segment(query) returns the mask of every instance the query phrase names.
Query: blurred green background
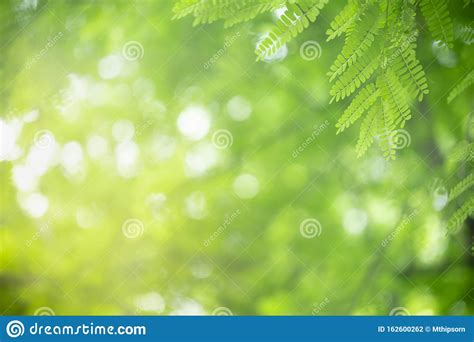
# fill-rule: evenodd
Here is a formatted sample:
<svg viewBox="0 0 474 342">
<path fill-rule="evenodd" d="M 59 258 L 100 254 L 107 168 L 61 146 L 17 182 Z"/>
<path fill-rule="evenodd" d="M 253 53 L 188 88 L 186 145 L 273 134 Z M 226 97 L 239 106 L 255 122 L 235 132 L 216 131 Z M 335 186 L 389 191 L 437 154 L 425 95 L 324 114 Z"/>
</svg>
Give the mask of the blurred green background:
<svg viewBox="0 0 474 342">
<path fill-rule="evenodd" d="M 328 4 L 318 23 L 282 49 L 276 58 L 265 62 L 255 62 L 254 46 L 276 18 L 267 14 L 251 22 L 226 29 L 219 23 L 193 28 L 192 19 L 172 20 L 172 1 L 81 1 L 3 0 L 0 5 L 2 54 L 0 58 L 1 106 L 0 308 L 3 315 L 51 314 L 64 315 L 242 314 L 253 315 L 428 314 L 459 315 L 474 314 L 472 238 L 473 222 L 448 235 L 444 218 L 455 209 L 446 207 L 446 189 L 458 182 L 467 171 L 447 158 L 454 146 L 469 135 L 468 117 L 473 108 L 472 92 L 467 91 L 447 106 L 446 95 L 466 71 L 465 62 L 472 58 L 472 51 L 462 46 L 448 52 L 438 50 L 426 34 L 419 37 L 418 55 L 426 70 L 431 92 L 422 103 L 415 105 L 407 128 L 411 144 L 397 153 L 396 161 L 387 162 L 376 147 L 358 159 L 354 150 L 359 129 L 350 129 L 338 136 L 334 127 L 347 102 L 329 105 L 327 71 L 343 42 L 325 43 L 328 23 L 344 4 Z M 320 42 L 321 58 L 309 61 L 300 57 L 299 46 L 308 39 Z"/>
</svg>

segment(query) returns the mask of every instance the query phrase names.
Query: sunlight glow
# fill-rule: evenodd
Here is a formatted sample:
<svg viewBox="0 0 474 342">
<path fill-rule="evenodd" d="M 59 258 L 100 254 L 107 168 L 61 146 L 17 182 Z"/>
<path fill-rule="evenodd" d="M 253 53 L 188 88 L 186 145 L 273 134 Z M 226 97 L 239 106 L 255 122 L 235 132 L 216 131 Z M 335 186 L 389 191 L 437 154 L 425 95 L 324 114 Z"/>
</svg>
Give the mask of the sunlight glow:
<svg viewBox="0 0 474 342">
<path fill-rule="evenodd" d="M 343 226 L 346 232 L 350 235 L 359 235 L 366 229 L 368 221 L 368 217 L 365 211 L 355 208 L 351 208 L 344 213 L 343 222 Z"/>
<path fill-rule="evenodd" d="M 11 161 L 19 158 L 22 154 L 22 149 L 18 146 L 16 142 L 21 133 L 22 128 L 22 124 L 20 120 L 14 119 L 8 122 L 0 119 L 0 161 Z"/>
<path fill-rule="evenodd" d="M 150 292 L 145 294 L 138 297 L 135 301 L 135 305 L 140 312 L 143 311 L 152 312 L 156 314 L 159 314 L 163 312 L 165 308 L 165 301 L 159 293 L 155 292 Z"/>
<path fill-rule="evenodd" d="M 15 165 L 12 170 L 12 179 L 14 184 L 17 189 L 26 192 L 36 190 L 38 182 L 38 177 L 34 174 L 34 170 L 29 167 L 25 165 Z"/>
<path fill-rule="evenodd" d="M 186 137 L 192 140 L 199 140 L 203 138 L 208 132 L 210 127 L 211 119 L 209 113 L 203 107 L 195 106 L 189 106 L 182 112 L 180 114 L 177 121 L 179 131 Z"/>
<path fill-rule="evenodd" d="M 132 122 L 128 120 L 119 120 L 115 122 L 114 123 L 112 127 L 112 134 L 117 142 L 119 142 L 130 141 L 134 136 L 135 132 L 135 128 Z"/>
<path fill-rule="evenodd" d="M 252 111 L 252 107 L 249 101 L 247 101 L 244 97 L 240 96 L 235 96 L 228 101 L 227 106 L 227 110 L 231 118 L 236 121 L 242 121 L 247 120 L 250 116 Z"/>
<path fill-rule="evenodd" d="M 49 203 L 48 198 L 43 195 L 39 193 L 33 193 L 26 195 L 20 195 L 20 199 L 19 199 L 21 207 L 23 208 L 28 215 L 34 218 L 38 218 L 44 215 L 49 207 Z"/>
<path fill-rule="evenodd" d="M 208 143 L 201 143 L 190 150 L 186 153 L 185 160 L 185 172 L 188 177 L 198 177 L 203 175 L 212 168 L 216 165 L 218 158 L 218 154 L 216 150 L 212 144 Z"/>
<path fill-rule="evenodd" d="M 136 176 L 138 172 L 138 160 L 140 152 L 138 145 L 132 141 L 125 141 L 116 146 L 115 151 L 116 165 L 118 172 L 122 177 L 126 178 L 130 178 Z"/>
<path fill-rule="evenodd" d="M 250 174 L 242 174 L 236 178 L 233 184 L 233 189 L 237 196 L 243 199 L 249 199 L 255 197 L 259 191 L 259 183 L 258 179 L 254 176 Z"/>
<path fill-rule="evenodd" d="M 82 206 L 76 209 L 76 221 L 78 225 L 82 228 L 87 229 L 92 228 L 97 225 L 98 225 L 99 221 L 99 214 L 96 209 L 92 206 Z"/>
<path fill-rule="evenodd" d="M 194 192 L 185 199 L 185 209 L 187 216 L 193 219 L 198 220 L 203 219 L 207 214 L 206 204 L 206 200 L 205 195 L 201 192 Z"/>
<path fill-rule="evenodd" d="M 165 206 L 166 204 L 167 198 L 165 194 L 163 193 L 152 193 L 147 197 L 146 202 L 152 214 L 155 219 L 162 219 L 163 214 L 167 211 Z"/>
<path fill-rule="evenodd" d="M 194 300 L 187 298 L 179 298 L 174 301 L 173 306 L 175 309 L 169 314 L 172 315 L 185 315 L 189 316 L 198 315 L 202 315 L 206 314 L 201 304 Z"/>
<path fill-rule="evenodd" d="M 107 140 L 103 137 L 99 135 L 90 135 L 87 139 L 87 144 L 86 146 L 88 155 L 93 159 L 95 160 L 99 160 L 105 156 L 108 153 L 109 149 L 109 144 Z"/>
<path fill-rule="evenodd" d="M 117 55 L 108 55 L 100 60 L 98 67 L 99 75 L 104 79 L 111 79 L 115 78 L 120 75 L 123 69 L 124 59 Z"/>
<path fill-rule="evenodd" d="M 76 176 L 80 174 L 84 171 L 84 161 L 82 147 L 78 142 L 74 141 L 65 144 L 62 149 L 61 154 L 61 165 L 67 177 L 71 177 Z"/>
<path fill-rule="evenodd" d="M 442 257 L 446 250 L 448 245 L 448 241 L 445 237 L 446 232 L 443 228 L 439 220 L 435 215 L 431 217 L 427 218 L 427 221 L 424 227 L 424 238 L 420 249 L 418 253 L 419 258 L 423 263 L 430 264 L 437 262 Z"/>
<path fill-rule="evenodd" d="M 159 134 L 155 134 L 151 139 L 150 147 L 149 148 L 149 152 L 153 161 L 158 162 L 171 158 L 175 154 L 176 148 L 176 141 L 173 137 Z"/>
</svg>

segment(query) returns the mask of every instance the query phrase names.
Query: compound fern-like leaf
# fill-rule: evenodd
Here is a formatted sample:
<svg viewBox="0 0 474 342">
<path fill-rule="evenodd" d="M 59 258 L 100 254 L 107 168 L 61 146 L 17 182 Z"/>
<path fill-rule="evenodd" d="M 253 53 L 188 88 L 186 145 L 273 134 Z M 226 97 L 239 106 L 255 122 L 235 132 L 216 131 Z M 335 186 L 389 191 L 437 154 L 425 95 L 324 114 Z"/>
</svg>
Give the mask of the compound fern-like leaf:
<svg viewBox="0 0 474 342">
<path fill-rule="evenodd" d="M 195 18 L 193 24 L 195 25 L 207 23 L 211 23 L 220 19 L 225 19 L 225 26 L 231 26 L 239 22 L 245 21 L 253 18 L 259 14 L 282 7 L 288 1 L 282 0 L 179 0 L 173 8 L 174 14 L 174 18 L 181 18 L 190 14 Z"/>
<path fill-rule="evenodd" d="M 421 0 L 420 5 L 421 11 L 424 17 L 427 24 L 429 30 L 434 39 L 440 41 L 450 48 L 454 47 L 453 46 L 453 27 L 451 19 L 449 14 L 448 7 L 448 2 L 445 0 Z"/>
<path fill-rule="evenodd" d="M 386 126 L 384 127 L 390 131 L 392 130 L 392 125 L 396 127 L 404 127 L 405 122 L 411 118 L 411 113 L 408 101 L 407 100 L 407 95 L 394 72 L 390 70 L 386 70 L 378 79 L 377 86 L 380 90 L 380 94 L 383 100 L 384 112 L 390 120 L 390 126 Z"/>
<path fill-rule="evenodd" d="M 453 151 L 450 155 L 450 159 L 453 161 L 474 161 L 474 143 L 468 143 L 467 141 L 463 141 L 455 147 Z"/>
<path fill-rule="evenodd" d="M 330 102 L 336 100 L 336 102 L 350 95 L 372 76 L 375 71 L 378 67 L 380 62 L 377 49 L 370 49 L 367 53 L 359 58 L 358 62 L 347 69 L 335 82 L 330 91 L 332 98 Z"/>
<path fill-rule="evenodd" d="M 373 105 L 365 117 L 361 125 L 360 129 L 359 138 L 356 147 L 357 156 L 358 158 L 362 156 L 372 144 L 377 133 L 377 123 L 378 115 L 381 111 L 381 107 L 379 103 L 375 103 L 377 104 Z"/>
<path fill-rule="evenodd" d="M 359 5 L 354 1 L 349 1 L 347 5 L 343 9 L 334 19 L 330 24 L 331 28 L 326 31 L 326 34 L 328 35 L 327 42 L 339 36 L 344 33 L 352 26 L 359 16 L 360 3 Z"/>
<path fill-rule="evenodd" d="M 358 58 L 365 54 L 367 50 L 371 47 L 380 28 L 380 21 L 377 12 L 371 11 L 366 15 L 365 15 L 354 29 L 354 30 L 350 35 L 346 37 L 345 43 L 341 53 L 336 57 L 334 62 L 330 68 L 329 76 L 331 81 L 336 77 L 340 75 L 350 66 L 356 62 Z"/>
<path fill-rule="evenodd" d="M 474 69 L 473 69 L 460 81 L 450 93 L 448 96 L 447 101 L 448 103 L 452 102 L 454 98 L 455 98 L 462 92 L 474 83 Z"/>
<path fill-rule="evenodd" d="M 394 73 L 398 75 L 399 79 L 409 87 L 409 92 L 412 93 L 415 98 L 417 97 L 419 101 L 422 101 L 424 95 L 429 93 L 426 76 L 422 66 L 416 57 L 415 51 L 416 47 L 416 43 L 405 43 L 398 47 L 398 56 L 396 57 L 391 65 Z"/>
<path fill-rule="evenodd" d="M 247 0 L 246 3 L 239 7 L 225 18 L 224 25 L 226 27 L 230 27 L 238 23 L 242 22 L 247 21 L 254 18 L 258 15 L 267 12 L 275 10 L 284 6 L 287 1 L 283 0 L 263 0 L 253 1 Z"/>
<path fill-rule="evenodd" d="M 315 22 L 320 13 L 320 11 L 329 0 L 300 0 L 295 3 L 287 5 L 287 10 L 282 15 L 278 21 L 276 27 L 256 47 L 257 60 L 263 60 L 277 52 L 281 47 L 295 37 L 310 25 L 309 23 Z"/>
<path fill-rule="evenodd" d="M 462 225 L 467 218 L 474 213 L 474 197 L 472 197 L 468 200 L 457 210 L 454 213 L 449 219 L 447 224 L 447 228 L 449 232 L 456 232 Z"/>
<path fill-rule="evenodd" d="M 359 119 L 364 112 L 371 107 L 371 106 L 377 99 L 379 95 L 378 91 L 373 83 L 369 84 L 360 91 L 352 101 L 338 121 L 335 128 L 338 128 L 337 134 L 341 133 L 358 119 Z"/>
<path fill-rule="evenodd" d="M 461 181 L 453 187 L 453 189 L 449 192 L 449 196 L 448 197 L 449 201 L 452 201 L 461 195 L 473 186 L 474 186 L 474 173 L 471 173 Z"/>
</svg>

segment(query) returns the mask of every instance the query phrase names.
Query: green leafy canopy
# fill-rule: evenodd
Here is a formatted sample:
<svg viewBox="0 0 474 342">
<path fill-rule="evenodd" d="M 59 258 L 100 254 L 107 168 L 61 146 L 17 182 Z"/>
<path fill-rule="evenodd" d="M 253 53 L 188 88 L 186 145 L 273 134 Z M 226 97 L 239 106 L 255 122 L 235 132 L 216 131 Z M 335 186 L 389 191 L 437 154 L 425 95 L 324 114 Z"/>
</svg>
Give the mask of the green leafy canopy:
<svg viewBox="0 0 474 342">
<path fill-rule="evenodd" d="M 403 0 L 398 1 L 382 0 L 368 0 L 364 1 L 348 0 L 346 4 L 330 23 L 326 32 L 328 41 L 344 36 L 344 44 L 342 50 L 334 59 L 328 73 L 329 80 L 332 84 L 330 91 L 331 100 L 336 102 L 352 97 L 351 101 L 336 124 L 338 134 L 363 117 L 356 149 L 358 156 L 363 155 L 374 141 L 378 141 L 385 157 L 394 160 L 397 149 L 391 137 L 411 118 L 411 106 L 414 101 L 421 101 L 429 92 L 425 71 L 416 55 L 418 32 L 416 18 L 417 12 L 422 14 L 427 28 L 435 41 L 449 48 L 453 47 L 453 27 L 446 1 L 440 0 Z M 174 7 L 175 17 L 180 18 L 189 15 L 193 15 L 195 24 L 208 23 L 222 19 L 227 26 L 253 18 L 262 13 L 280 8 L 284 9 L 275 26 L 256 47 L 257 60 L 262 60 L 272 56 L 285 44 L 297 36 L 316 21 L 328 0 L 292 0 L 286 1 L 264 0 L 181 0 Z M 453 99 L 459 92 L 472 83 L 472 77 L 468 76 L 450 96 L 449 100 Z"/>
</svg>

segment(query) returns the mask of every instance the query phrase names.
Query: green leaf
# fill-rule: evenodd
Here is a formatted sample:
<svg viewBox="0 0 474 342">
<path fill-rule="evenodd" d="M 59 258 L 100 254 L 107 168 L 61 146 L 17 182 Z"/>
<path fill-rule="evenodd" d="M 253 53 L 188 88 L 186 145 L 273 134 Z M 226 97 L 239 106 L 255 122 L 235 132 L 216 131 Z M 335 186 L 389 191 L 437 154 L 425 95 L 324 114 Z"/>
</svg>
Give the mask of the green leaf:
<svg viewBox="0 0 474 342">
<path fill-rule="evenodd" d="M 285 44 L 295 37 L 310 25 L 309 23 L 315 22 L 320 13 L 320 11 L 329 0 L 300 0 L 293 4 L 288 4 L 287 9 L 282 15 L 278 21 L 276 26 L 257 46 L 255 51 L 258 57 L 257 60 L 262 60 L 274 54 Z"/>
<path fill-rule="evenodd" d="M 453 188 L 450 192 L 448 197 L 450 202 L 457 198 L 461 195 L 467 190 L 473 186 L 474 186 L 474 173 L 471 173 L 461 181 L 457 184 Z"/>
<path fill-rule="evenodd" d="M 474 69 L 473 69 L 462 78 L 450 93 L 447 98 L 447 102 L 450 103 L 462 92 L 474 83 Z"/>
<path fill-rule="evenodd" d="M 371 11 L 363 17 L 354 28 L 354 30 L 350 35 L 346 37 L 345 43 L 341 53 L 338 55 L 330 68 L 328 75 L 331 81 L 336 77 L 340 75 L 350 66 L 356 63 L 361 56 L 365 55 L 373 43 L 376 36 L 380 28 L 380 19 L 376 11 Z"/>
<path fill-rule="evenodd" d="M 462 225 L 468 217 L 474 213 L 474 197 L 472 197 L 464 203 L 463 204 L 459 209 L 455 211 L 448 221 L 447 226 L 448 231 L 452 233 L 456 232 Z"/>
<path fill-rule="evenodd" d="M 357 157 L 361 157 L 367 150 L 372 144 L 377 133 L 377 123 L 378 115 L 381 111 L 381 107 L 379 103 L 377 103 L 373 106 L 372 106 L 361 125 L 360 129 L 359 138 L 356 147 Z"/>
<path fill-rule="evenodd" d="M 338 129 L 337 134 L 341 133 L 358 119 L 359 119 L 364 112 L 378 99 L 379 93 L 375 86 L 372 82 L 362 89 L 352 101 L 341 117 L 339 119 L 336 125 Z"/>
<path fill-rule="evenodd" d="M 421 11 L 426 21 L 429 30 L 433 38 L 444 43 L 447 47 L 452 48 L 453 46 L 453 27 L 448 8 L 448 2 L 445 0 L 421 0 L 420 5 Z"/>
</svg>

